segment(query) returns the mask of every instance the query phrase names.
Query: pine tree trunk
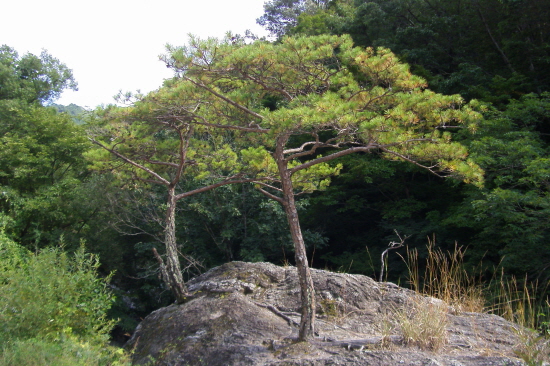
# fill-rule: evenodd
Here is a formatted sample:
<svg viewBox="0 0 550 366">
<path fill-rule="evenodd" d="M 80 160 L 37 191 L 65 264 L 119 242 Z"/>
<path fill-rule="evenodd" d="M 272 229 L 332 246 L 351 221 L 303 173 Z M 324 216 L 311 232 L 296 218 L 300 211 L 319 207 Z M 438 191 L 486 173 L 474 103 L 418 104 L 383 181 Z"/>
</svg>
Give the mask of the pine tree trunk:
<svg viewBox="0 0 550 366">
<path fill-rule="evenodd" d="M 187 293 L 186 288 L 181 271 L 177 248 L 175 221 L 176 204 L 175 193 L 175 187 L 169 187 L 168 192 L 167 210 L 165 220 L 165 234 L 166 256 L 165 274 L 163 275 L 165 283 L 173 293 L 176 299 L 177 303 L 182 303 L 185 301 Z"/>
<path fill-rule="evenodd" d="M 289 195 L 291 196 L 286 197 L 284 206 L 287 216 L 295 248 L 295 258 L 299 279 L 301 298 L 301 318 L 299 336 L 299 341 L 306 341 L 314 337 L 315 317 L 315 292 L 307 257 L 305 245 L 301 231 L 293 194 Z"/>
<path fill-rule="evenodd" d="M 278 143 L 276 150 L 276 155 L 283 193 L 283 205 L 289 225 L 295 249 L 295 259 L 298 273 L 301 297 L 301 319 L 299 333 L 299 341 L 308 341 L 314 337 L 315 319 L 315 310 L 316 306 L 315 299 L 315 292 L 307 257 L 305 245 L 302 234 L 295 202 L 293 187 L 290 173 L 288 170 L 287 164 L 282 153 L 282 143 Z"/>
</svg>

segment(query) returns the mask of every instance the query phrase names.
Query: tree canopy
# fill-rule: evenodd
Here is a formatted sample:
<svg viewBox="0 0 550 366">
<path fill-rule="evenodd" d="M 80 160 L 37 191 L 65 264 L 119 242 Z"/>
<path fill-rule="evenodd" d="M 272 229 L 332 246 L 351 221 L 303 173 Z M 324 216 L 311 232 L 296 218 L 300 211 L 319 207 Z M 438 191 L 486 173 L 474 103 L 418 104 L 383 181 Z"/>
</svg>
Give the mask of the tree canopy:
<svg viewBox="0 0 550 366">
<path fill-rule="evenodd" d="M 77 88 L 70 69 L 45 51 L 39 57 L 28 53 L 20 58 L 16 51 L 7 46 L 1 46 L 0 51 L 0 145 L 0 220 L 7 233 L 20 244 L 42 247 L 59 240 L 60 234 L 78 231 L 77 227 L 85 228 L 83 222 L 89 221 L 89 210 L 78 203 L 81 196 L 80 188 L 86 175 L 86 163 L 82 155 L 89 145 L 82 128 L 76 126 L 68 116 L 59 114 L 54 109 L 41 105 L 54 101 L 66 88 Z"/>
<path fill-rule="evenodd" d="M 467 99 L 476 98 L 498 103 L 505 103 L 508 98 L 516 98 L 531 91 L 539 93 L 548 89 L 550 81 L 547 76 L 549 72 L 548 21 L 550 5 L 547 0 L 501 1 L 497 0 L 481 1 L 439 0 L 435 1 L 379 0 L 336 0 L 323 7 L 307 10 L 297 5 L 303 2 L 292 2 L 295 13 L 300 13 L 281 31 L 275 31 L 271 28 L 281 29 L 279 19 L 286 19 L 285 7 L 271 8 L 266 4 L 265 13 L 259 24 L 266 23 L 266 28 L 279 36 L 286 34 L 350 34 L 358 45 L 389 48 L 412 66 L 414 72 L 427 78 L 433 90 L 447 94 L 459 93 Z"/>
<path fill-rule="evenodd" d="M 393 160 L 403 160 L 437 174 L 455 175 L 474 182 L 482 182 L 482 171 L 467 158 L 467 152 L 462 145 L 452 142 L 449 129 L 466 127 L 474 130 L 480 116 L 458 96 L 442 96 L 427 90 L 424 80 L 411 74 L 388 49 L 355 48 L 349 36 L 318 36 L 285 38 L 278 45 L 259 41 L 249 45 L 192 39 L 189 46 L 180 48 L 171 47 L 164 61 L 177 71 L 179 78 L 204 92 L 205 96 L 193 106 L 177 111 L 186 118 L 194 118 L 198 124 L 257 135 L 248 142 L 253 145 L 243 151 L 249 166 L 258 169 L 265 180 L 255 180 L 262 193 L 280 203 L 285 210 L 295 248 L 295 258 L 300 276 L 302 307 L 302 322 L 300 328 L 300 339 L 305 340 L 313 336 L 315 300 L 303 236 L 301 232 L 295 200 L 297 194 L 325 188 L 329 182 L 327 178 L 340 172 L 341 165 L 330 166 L 328 162 L 348 154 L 375 152 Z"/>
<path fill-rule="evenodd" d="M 65 89 L 77 90 L 77 84 L 73 77 L 72 72 L 68 67 L 52 56 L 45 50 L 38 56 L 31 54 L 26 54 L 21 56 L 12 48 L 6 45 L 0 46 L 0 85 L 2 85 L 0 92 L 0 100 L 20 100 L 26 103 L 30 103 L 37 102 L 43 104 L 47 104 L 56 100 Z"/>
</svg>

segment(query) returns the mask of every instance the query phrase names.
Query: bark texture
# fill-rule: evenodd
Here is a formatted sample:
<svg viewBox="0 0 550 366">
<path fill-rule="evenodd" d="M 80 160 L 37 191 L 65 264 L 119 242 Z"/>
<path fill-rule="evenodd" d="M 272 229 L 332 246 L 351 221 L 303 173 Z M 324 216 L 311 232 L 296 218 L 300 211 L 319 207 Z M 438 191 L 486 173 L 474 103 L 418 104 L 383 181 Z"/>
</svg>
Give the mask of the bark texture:
<svg viewBox="0 0 550 366">
<path fill-rule="evenodd" d="M 169 187 L 168 192 L 168 197 L 165 224 L 166 263 L 164 268 L 165 274 L 166 272 L 164 280 L 169 287 L 176 299 L 176 303 L 182 303 L 186 300 L 187 292 L 181 271 L 177 247 L 176 230 L 175 222 L 176 204 L 175 190 L 174 187 Z"/>
<path fill-rule="evenodd" d="M 295 249 L 295 260 L 298 273 L 300 291 L 301 307 L 301 316 L 299 336 L 299 341 L 307 341 L 313 339 L 315 332 L 315 291 L 307 256 L 305 244 L 301 230 L 298 214 L 296 206 L 291 174 L 288 168 L 288 162 L 284 159 L 283 149 L 285 141 L 283 137 L 278 140 L 275 154 L 280 176 L 283 196 L 282 200 L 282 204 L 285 211 Z"/>
</svg>

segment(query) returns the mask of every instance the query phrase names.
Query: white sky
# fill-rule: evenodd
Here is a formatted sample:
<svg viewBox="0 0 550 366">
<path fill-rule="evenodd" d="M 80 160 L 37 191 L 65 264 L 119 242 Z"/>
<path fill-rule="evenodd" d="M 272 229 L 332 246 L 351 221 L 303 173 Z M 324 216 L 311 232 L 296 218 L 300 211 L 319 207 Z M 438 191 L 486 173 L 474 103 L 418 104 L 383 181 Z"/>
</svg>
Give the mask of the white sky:
<svg viewBox="0 0 550 366">
<path fill-rule="evenodd" d="M 247 28 L 260 35 L 266 35 L 265 31 L 256 24 L 256 19 L 263 14 L 263 0 L 157 0 L 153 1 L 137 0 L 96 0 L 92 1 L 58 0 L 7 0 L 2 5 L 0 25 L 0 44 L 5 44 L 13 48 L 21 55 L 28 52 L 39 54 L 44 49 L 72 69 L 79 88 L 78 92 L 66 91 L 56 103 L 66 105 L 72 103 L 93 109 L 96 105 L 113 103 L 113 97 L 119 90 L 148 92 L 161 86 L 163 79 L 171 77 L 172 73 L 157 58 L 163 53 L 165 44 L 186 45 L 189 32 L 204 39 L 209 36 L 223 37 L 227 31 L 243 34 Z"/>
</svg>

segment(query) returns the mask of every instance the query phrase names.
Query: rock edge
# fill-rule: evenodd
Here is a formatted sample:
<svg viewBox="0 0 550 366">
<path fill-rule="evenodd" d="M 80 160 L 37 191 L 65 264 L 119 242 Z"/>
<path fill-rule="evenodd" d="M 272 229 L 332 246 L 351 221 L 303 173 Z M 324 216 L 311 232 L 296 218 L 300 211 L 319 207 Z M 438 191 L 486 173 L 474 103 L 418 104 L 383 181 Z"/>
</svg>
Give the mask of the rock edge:
<svg viewBox="0 0 550 366">
<path fill-rule="evenodd" d="M 346 365 L 423 365 L 482 366 L 523 365 L 513 351 L 520 341 L 515 330 L 517 326 L 495 315 L 472 313 L 456 313 L 440 300 L 423 296 L 390 283 L 379 283 L 367 276 L 344 274 L 312 269 L 312 274 L 316 289 L 319 338 L 309 343 L 295 343 L 300 304 L 297 273 L 295 267 L 281 267 L 268 263 L 231 262 L 212 269 L 187 283 L 191 296 L 188 302 L 160 309 L 152 313 L 141 322 L 126 347 L 133 352 L 133 361 L 137 366 L 146 364 L 179 366 L 190 365 L 226 366 L 249 365 L 289 366 Z M 416 310 L 435 308 L 444 309 L 443 324 L 446 328 L 446 342 L 437 350 L 418 346 L 403 337 L 396 320 L 396 314 L 413 314 Z"/>
</svg>

